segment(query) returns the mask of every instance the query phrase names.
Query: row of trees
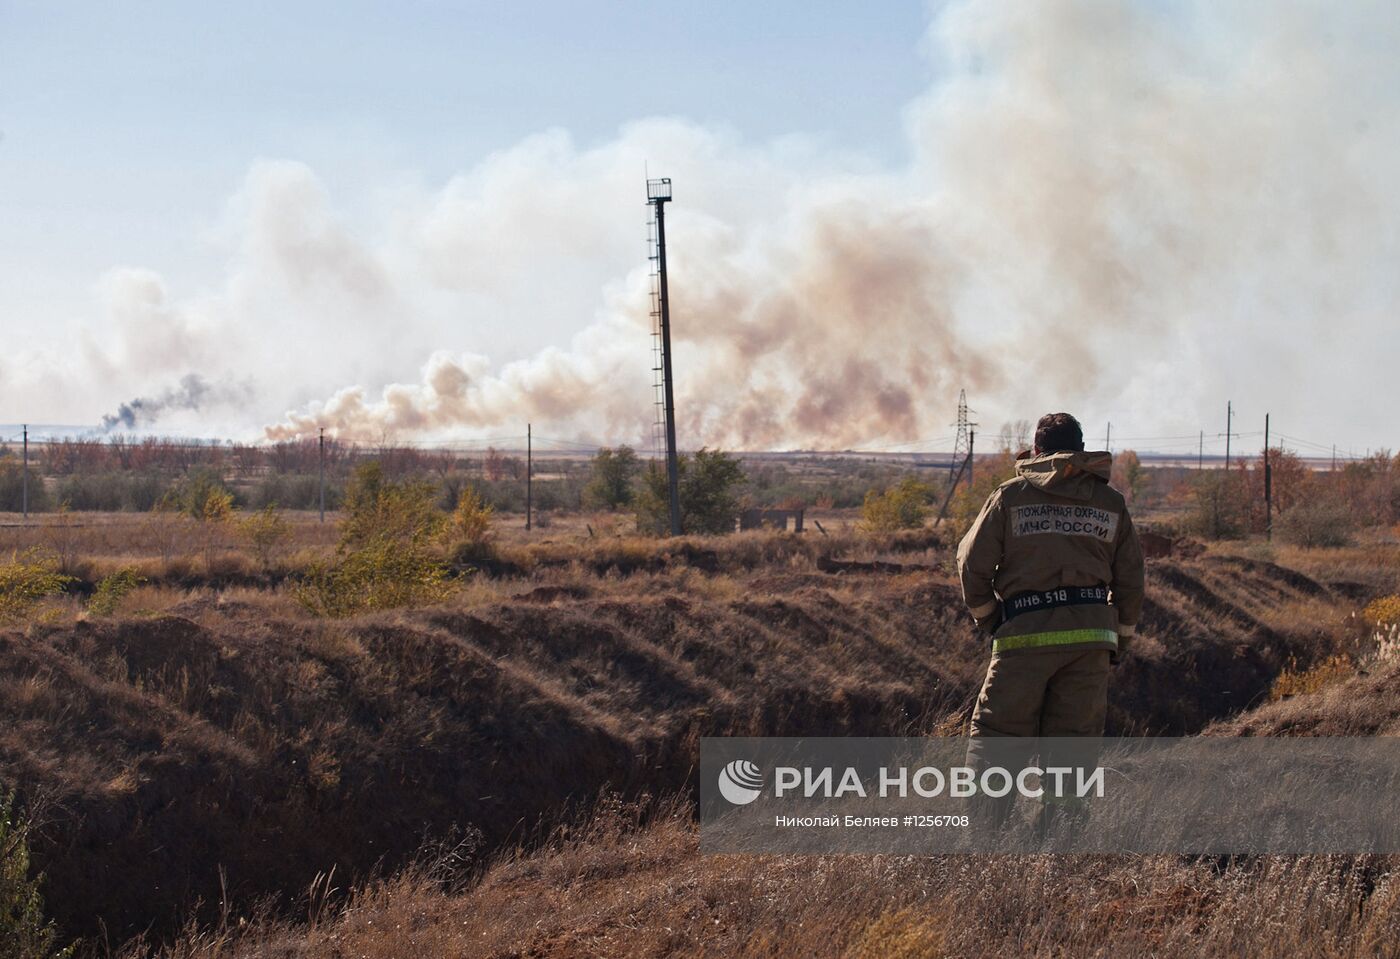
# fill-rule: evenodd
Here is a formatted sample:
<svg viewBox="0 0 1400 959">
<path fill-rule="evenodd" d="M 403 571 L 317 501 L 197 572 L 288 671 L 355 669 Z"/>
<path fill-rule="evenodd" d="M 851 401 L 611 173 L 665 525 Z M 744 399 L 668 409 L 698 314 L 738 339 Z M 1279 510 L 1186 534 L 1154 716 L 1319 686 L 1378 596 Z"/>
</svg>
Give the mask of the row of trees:
<svg viewBox="0 0 1400 959">
<path fill-rule="evenodd" d="M 1269 451 L 1272 494 L 1272 532 L 1282 540 L 1308 546 L 1341 545 L 1358 526 L 1393 526 L 1400 521 L 1400 458 L 1385 452 L 1341 465 L 1336 471 L 1313 471 L 1296 454 L 1277 447 Z M 1110 481 L 1135 508 L 1164 508 L 1179 532 L 1211 539 L 1237 538 L 1265 533 L 1271 522 L 1265 494 L 1264 456 L 1236 460 L 1226 469 L 1145 468 L 1134 451 L 1116 454 Z M 867 494 L 862 510 L 865 527 L 876 531 L 924 526 L 947 488 L 908 477 Z M 949 532 L 959 537 L 970 525 L 986 499 L 999 484 L 1015 475 L 1015 459 L 1008 445 L 994 458 L 978 462 L 972 483 L 962 485 L 950 501 L 947 518 Z"/>
<path fill-rule="evenodd" d="M 287 443 L 264 447 L 200 447 L 207 461 L 191 465 L 182 457 L 191 447 L 151 440 L 128 444 L 118 438 L 105 442 L 77 440 L 46 447 L 56 473 L 44 480 L 33 467 L 28 478 L 28 503 L 33 513 L 55 509 L 152 511 L 191 488 L 214 482 L 226 490 L 238 510 L 315 509 L 320 504 L 319 452 L 315 443 Z M 719 450 L 703 450 L 681 457 L 681 497 L 684 528 L 698 533 L 732 530 L 741 506 L 863 507 L 865 525 L 872 529 L 906 528 L 925 524 L 946 493 L 946 481 L 937 474 L 910 475 L 908 469 L 890 463 L 740 462 Z M 1304 543 L 1320 540 L 1328 528 L 1343 530 L 1353 524 L 1394 524 L 1400 517 L 1400 465 L 1386 452 L 1324 472 L 1311 470 L 1295 453 L 1275 448 L 1271 452 L 1275 531 Z M 1262 533 L 1268 521 L 1264 507 L 1262 456 L 1235 460 L 1228 469 L 1145 468 L 1131 449 L 1115 455 L 1112 482 L 1137 509 L 1165 507 L 1179 517 L 1182 531 L 1212 539 Z M 363 448 L 327 442 L 326 505 L 333 510 L 343 505 L 354 466 L 372 452 L 383 476 L 431 483 L 438 508 L 449 512 L 468 491 L 498 513 L 523 511 L 526 497 L 525 463 L 490 450 L 478 459 L 401 447 Z M 588 464 L 565 460 L 537 463 L 532 489 L 535 510 L 605 509 L 632 512 L 642 532 L 663 532 L 667 526 L 665 471 L 624 446 L 600 450 Z M 994 485 L 1015 474 L 1013 447 L 1023 438 L 1013 429 L 996 457 L 978 459 L 972 485 L 961 487 L 949 505 L 952 529 L 964 528 Z M 19 511 L 25 481 L 16 455 L 0 451 L 0 510 Z M 139 468 L 154 462 L 181 470 L 173 473 Z M 75 469 L 77 462 L 98 468 L 97 473 Z M 125 463 L 130 470 L 107 469 Z"/>
<path fill-rule="evenodd" d="M 323 448 L 318 438 L 264 444 L 216 443 L 114 434 L 102 438 L 72 437 L 46 442 L 31 441 L 29 452 L 31 466 L 48 477 L 127 471 L 165 473 L 185 473 L 201 467 L 243 477 L 270 472 L 282 474 L 315 474 L 323 463 L 330 474 L 347 475 L 356 463 L 373 458 L 389 476 L 471 469 L 494 479 L 523 477 L 524 459 L 492 449 L 473 455 L 458 451 L 425 449 L 394 444 L 365 445 L 343 442 L 327 437 Z M 20 449 L 14 444 L 0 445 L 0 457 L 17 457 Z"/>
</svg>

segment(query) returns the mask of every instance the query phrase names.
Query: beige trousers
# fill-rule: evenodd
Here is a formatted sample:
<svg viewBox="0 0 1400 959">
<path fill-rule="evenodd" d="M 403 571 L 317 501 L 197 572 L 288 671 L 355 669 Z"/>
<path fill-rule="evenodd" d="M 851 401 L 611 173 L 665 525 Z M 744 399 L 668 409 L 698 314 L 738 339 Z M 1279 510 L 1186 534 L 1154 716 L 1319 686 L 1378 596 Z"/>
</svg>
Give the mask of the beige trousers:
<svg viewBox="0 0 1400 959">
<path fill-rule="evenodd" d="M 1063 651 L 1041 651 L 992 656 L 972 718 L 971 736 L 1058 737 L 1102 737 L 1106 720 L 1110 651 L 1099 649 Z"/>
</svg>

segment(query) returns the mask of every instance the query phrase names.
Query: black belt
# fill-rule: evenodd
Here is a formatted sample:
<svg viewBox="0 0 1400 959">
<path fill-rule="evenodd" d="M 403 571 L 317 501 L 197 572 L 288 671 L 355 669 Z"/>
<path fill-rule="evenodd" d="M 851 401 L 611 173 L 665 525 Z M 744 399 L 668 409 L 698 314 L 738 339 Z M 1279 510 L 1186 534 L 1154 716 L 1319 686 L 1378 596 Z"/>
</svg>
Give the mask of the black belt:
<svg viewBox="0 0 1400 959">
<path fill-rule="evenodd" d="M 1003 606 L 1004 621 L 1024 613 L 1067 606 L 1088 605 L 1107 605 L 1109 600 L 1109 587 L 1102 585 L 1083 587 L 1062 587 L 1044 591 L 1019 593 L 1005 600 Z"/>
</svg>

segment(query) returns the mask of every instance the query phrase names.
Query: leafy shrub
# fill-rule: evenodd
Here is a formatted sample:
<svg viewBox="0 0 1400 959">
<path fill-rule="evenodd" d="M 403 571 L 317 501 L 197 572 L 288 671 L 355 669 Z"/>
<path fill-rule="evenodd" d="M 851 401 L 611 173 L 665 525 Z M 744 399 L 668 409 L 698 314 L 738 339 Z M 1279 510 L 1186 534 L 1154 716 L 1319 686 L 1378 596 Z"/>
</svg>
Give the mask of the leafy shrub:
<svg viewBox="0 0 1400 959">
<path fill-rule="evenodd" d="M 21 512 L 25 501 L 25 470 L 22 464 L 14 459 L 7 458 L 0 462 L 0 511 Z M 28 471 L 28 508 L 30 512 L 42 512 L 50 509 L 50 501 L 47 490 L 40 474 L 31 467 Z"/>
<path fill-rule="evenodd" d="M 261 568 L 265 571 L 271 568 L 278 551 L 290 534 L 290 525 L 274 506 L 270 504 L 236 520 L 238 531 L 248 542 Z"/>
<path fill-rule="evenodd" d="M 320 483 L 318 475 L 288 474 L 272 473 L 263 478 L 249 491 L 248 498 L 249 505 L 259 510 L 274 505 L 283 509 L 314 510 L 320 507 Z M 343 488 L 328 476 L 326 483 L 326 506 L 328 510 L 339 509 L 343 496 Z"/>
<path fill-rule="evenodd" d="M 200 521 L 198 526 L 203 553 L 206 575 L 215 573 L 215 561 L 219 552 L 227 546 L 228 534 L 235 521 L 232 494 L 220 487 L 213 487 L 201 493 L 198 499 L 191 500 L 186 508 L 193 509 L 196 502 L 200 504 L 200 512 L 190 514 Z"/>
<path fill-rule="evenodd" d="M 104 471 L 65 476 L 59 483 L 56 492 L 56 500 L 69 503 L 72 509 L 83 511 L 126 511 L 143 512 L 152 509 L 170 490 L 168 482 L 157 473 L 145 471 L 130 472 L 122 471 Z"/>
<path fill-rule="evenodd" d="M 63 949 L 56 948 L 57 932 L 53 924 L 45 919 L 39 877 L 31 879 L 29 875 L 30 860 L 28 843 L 30 824 L 16 813 L 13 792 L 0 793 L 0 954 L 7 959 L 66 959 L 73 954 L 76 944 Z"/>
<path fill-rule="evenodd" d="M 1371 601 L 1362 612 L 1362 618 L 1371 628 L 1371 640 L 1374 645 L 1372 659 L 1379 662 L 1391 662 L 1400 657 L 1400 596 L 1391 594 Z"/>
<path fill-rule="evenodd" d="M 930 504 L 935 493 L 934 488 L 911 477 L 907 477 L 897 484 L 882 492 L 871 491 L 867 493 L 862 510 L 862 528 L 869 531 L 882 532 L 919 528 L 924 525 L 930 512 Z"/>
<path fill-rule="evenodd" d="M 88 603 L 89 611 L 99 615 L 110 615 L 115 612 L 118 605 L 125 596 L 145 582 L 134 567 L 124 567 L 104 577 L 98 584 Z"/>
<path fill-rule="evenodd" d="M 450 596 L 451 588 L 445 564 L 419 550 L 405 550 L 390 539 L 376 538 L 361 546 L 341 552 L 333 562 L 312 564 L 303 579 L 294 589 L 294 596 L 305 609 L 317 616 L 338 618 L 379 610 L 441 602 Z"/>
<path fill-rule="evenodd" d="M 702 449 L 691 455 L 681 454 L 678 459 L 678 488 L 682 530 L 692 534 L 717 534 L 732 533 L 736 526 L 739 509 L 737 489 L 744 479 L 743 469 L 738 460 L 719 450 Z M 654 535 L 665 535 L 670 530 L 668 481 L 665 466 L 652 461 L 644 472 L 642 485 L 634 499 L 638 532 Z"/>
<path fill-rule="evenodd" d="M 342 617 L 370 611 L 443 601 L 451 592 L 447 568 L 439 554 L 440 539 L 448 520 L 434 505 L 437 492 L 431 484 L 408 481 L 396 482 L 385 479 L 377 461 L 359 466 L 346 492 L 346 517 L 343 522 L 341 539 L 334 561 L 313 564 L 293 591 L 297 601 L 317 616 Z"/>
<path fill-rule="evenodd" d="M 409 546 L 425 544 L 438 537 L 447 524 L 447 517 L 436 508 L 437 491 L 431 483 L 412 481 L 392 481 L 385 478 L 378 461 L 368 461 L 357 468 L 345 493 L 344 509 L 347 514 L 342 527 L 342 545 L 348 547 L 367 545 L 374 540 L 387 539 Z"/>
<path fill-rule="evenodd" d="M 459 493 L 456 506 L 451 516 L 450 533 L 459 545 L 456 554 L 480 557 L 490 552 L 493 537 L 492 520 L 493 510 L 473 488 L 468 486 Z"/>
<path fill-rule="evenodd" d="M 1228 470 L 1207 470 L 1200 473 L 1193 481 L 1190 508 L 1185 525 L 1187 532 L 1208 539 L 1235 539 L 1243 536 L 1248 532 L 1251 518 L 1249 489 L 1241 472 Z"/>
<path fill-rule="evenodd" d="M 592 461 L 590 479 L 583 493 L 585 503 L 591 507 L 602 509 L 616 509 L 630 504 L 634 494 L 633 486 L 642 466 L 634 450 L 626 445 L 615 449 L 599 448 Z"/>
<path fill-rule="evenodd" d="M 193 471 L 180 482 L 168 490 L 163 500 L 163 505 L 181 512 L 197 520 L 216 520 L 225 518 L 234 505 L 233 495 L 224 486 L 221 475 L 212 469 L 202 468 Z"/>
<path fill-rule="evenodd" d="M 1354 524 L 1351 513 L 1345 503 L 1313 500 L 1298 503 L 1281 514 L 1274 522 L 1274 530 L 1280 540 L 1295 545 L 1307 547 L 1339 547 L 1349 544 Z"/>
<path fill-rule="evenodd" d="M 0 565 L 0 621 L 15 621 L 30 613 L 44 598 L 62 593 L 67 585 L 73 578 L 60 572 L 54 559 L 33 549 L 11 556 L 10 562 Z"/>
</svg>

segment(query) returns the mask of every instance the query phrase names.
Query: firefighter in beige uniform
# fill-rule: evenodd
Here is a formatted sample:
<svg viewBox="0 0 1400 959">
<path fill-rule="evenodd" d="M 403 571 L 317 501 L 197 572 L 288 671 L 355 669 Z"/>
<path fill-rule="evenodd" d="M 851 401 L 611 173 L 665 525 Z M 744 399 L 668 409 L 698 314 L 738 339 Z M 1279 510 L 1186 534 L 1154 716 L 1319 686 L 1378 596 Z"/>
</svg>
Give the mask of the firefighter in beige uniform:
<svg viewBox="0 0 1400 959">
<path fill-rule="evenodd" d="M 1044 416 L 1037 425 L 1035 449 L 1017 457 L 1017 476 L 994 490 L 958 549 L 957 558 L 964 599 L 981 628 L 992 635 L 992 656 L 972 719 L 972 737 L 1102 737 L 1106 718 L 1108 673 L 1134 633 L 1144 598 L 1144 565 L 1141 547 L 1121 495 L 1109 485 L 1111 453 L 1084 452 L 1081 427 L 1071 415 L 1061 413 Z"/>
</svg>

